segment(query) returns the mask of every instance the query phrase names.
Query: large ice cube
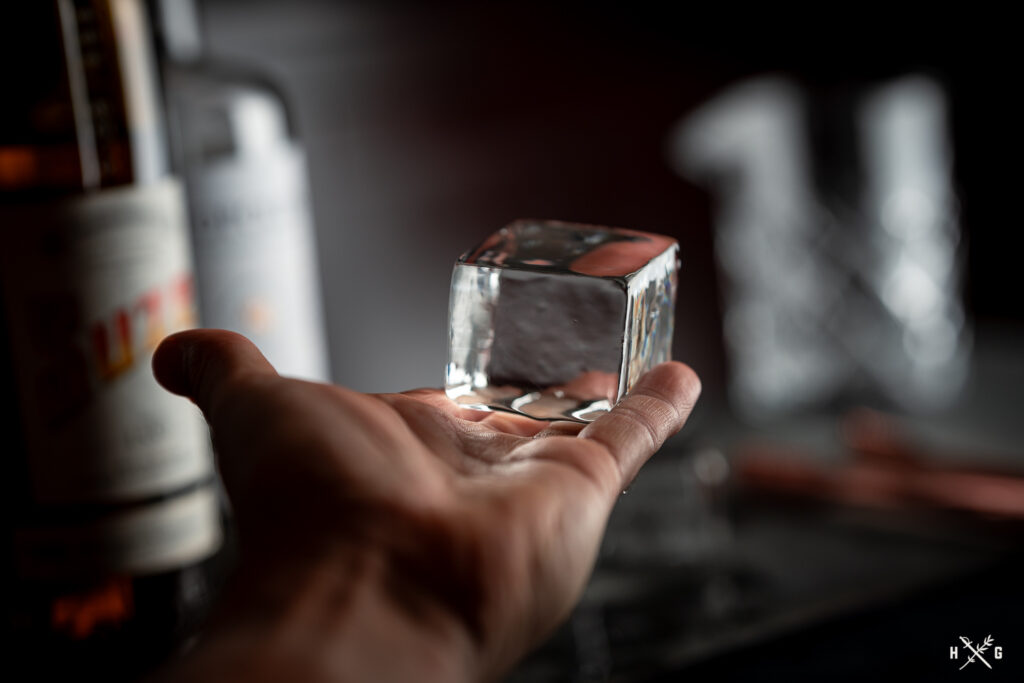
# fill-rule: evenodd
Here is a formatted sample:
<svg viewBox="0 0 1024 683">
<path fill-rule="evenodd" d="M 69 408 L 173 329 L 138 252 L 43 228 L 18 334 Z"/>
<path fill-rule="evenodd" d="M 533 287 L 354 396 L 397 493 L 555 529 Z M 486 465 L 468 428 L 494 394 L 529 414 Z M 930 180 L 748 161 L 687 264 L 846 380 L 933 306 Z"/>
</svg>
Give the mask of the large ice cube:
<svg viewBox="0 0 1024 683">
<path fill-rule="evenodd" d="M 449 360 L 446 371 L 446 393 L 456 403 L 478 409 L 511 411 L 539 419 L 590 421 L 611 408 L 649 368 L 670 358 L 679 245 L 671 238 L 638 231 L 550 221 L 520 220 L 505 227 L 459 258 L 453 272 L 449 312 Z"/>
</svg>

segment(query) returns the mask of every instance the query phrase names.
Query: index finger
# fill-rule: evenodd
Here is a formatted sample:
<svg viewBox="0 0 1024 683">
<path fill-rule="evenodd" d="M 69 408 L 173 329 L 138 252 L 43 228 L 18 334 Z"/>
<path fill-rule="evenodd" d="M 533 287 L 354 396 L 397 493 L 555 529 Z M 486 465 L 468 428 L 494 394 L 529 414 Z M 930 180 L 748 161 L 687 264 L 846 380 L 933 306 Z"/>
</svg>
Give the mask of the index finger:
<svg viewBox="0 0 1024 683">
<path fill-rule="evenodd" d="M 609 412 L 588 425 L 579 434 L 579 438 L 592 440 L 604 446 L 618 464 L 624 486 L 629 483 L 646 460 L 657 451 L 667 438 L 681 430 L 701 393 L 700 378 L 687 366 L 678 362 L 668 362 L 657 366 L 642 377 L 628 394 Z"/>
</svg>

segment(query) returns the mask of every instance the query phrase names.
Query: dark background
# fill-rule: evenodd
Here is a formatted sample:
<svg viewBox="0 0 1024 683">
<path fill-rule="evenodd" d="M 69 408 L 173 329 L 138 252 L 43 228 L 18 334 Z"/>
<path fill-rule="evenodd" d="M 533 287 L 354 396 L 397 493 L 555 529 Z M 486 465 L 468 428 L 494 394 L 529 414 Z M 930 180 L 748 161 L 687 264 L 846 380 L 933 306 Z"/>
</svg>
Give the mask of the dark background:
<svg viewBox="0 0 1024 683">
<path fill-rule="evenodd" d="M 680 178 L 667 161 L 667 138 L 673 126 L 717 93 L 750 77 L 776 73 L 798 82 L 812 100 L 835 101 L 866 86 L 917 72 L 937 79 L 949 97 L 956 188 L 966 267 L 964 295 L 976 348 L 971 389 L 951 414 L 915 423 L 940 453 L 972 458 L 999 451 L 1001 466 L 1020 471 L 1024 318 L 1015 234 L 1020 228 L 1020 121 L 1016 48 L 1010 18 L 970 6 L 911 8 L 855 3 L 804 4 L 799 11 L 721 3 L 711 7 L 655 2 L 329 2 L 325 0 L 207 0 L 202 4 L 210 53 L 260 66 L 275 77 L 288 95 L 308 154 L 335 381 L 363 391 L 389 391 L 442 383 L 450 268 L 460 253 L 514 218 L 531 217 L 609 224 L 670 234 L 681 242 L 682 258 L 674 356 L 694 366 L 703 379 L 702 404 L 685 432 L 651 463 L 617 507 L 611 526 L 635 533 L 635 520 L 666 521 L 658 489 L 697 448 L 725 448 L 732 437 L 725 398 L 726 358 L 722 343 L 720 294 L 713 253 L 714 197 Z M 632 598 L 616 603 L 616 590 L 583 604 L 563 630 L 519 669 L 513 680 L 607 680 L 608 671 L 647 671 L 656 680 L 822 680 L 974 678 L 992 673 L 977 665 L 960 673 L 947 655 L 961 633 L 979 639 L 991 630 L 1008 655 L 995 677 L 1019 677 L 1023 629 L 1015 607 L 1021 604 L 1019 530 L 957 517 L 935 519 L 851 511 L 830 504 L 766 503 L 756 496 L 740 497 L 730 511 L 735 536 L 725 582 L 732 592 L 732 612 L 708 613 L 709 568 L 599 567 L 591 592 L 621 579 Z M 835 431 L 831 416 L 816 422 L 765 427 L 809 444 Z"/>
<path fill-rule="evenodd" d="M 202 6 L 210 53 L 255 64 L 272 74 L 288 94 L 309 156 L 335 380 L 361 390 L 393 390 L 440 383 L 445 356 L 445 320 L 450 267 L 460 252 L 516 217 L 539 217 L 617 225 L 671 234 L 681 241 L 683 257 L 675 356 L 692 364 L 704 378 L 705 400 L 721 398 L 725 364 L 721 344 L 719 300 L 712 257 L 710 196 L 676 176 L 666 161 L 666 137 L 672 125 L 721 89 L 752 75 L 783 73 L 822 95 L 910 73 L 926 73 L 940 80 L 950 95 L 958 191 L 969 266 L 965 296 L 978 325 L 1019 323 L 1024 315 L 1014 275 L 1018 257 L 1010 245 L 1019 221 L 1017 171 L 1020 143 L 1008 18 L 975 10 L 915 10 L 847 3 L 783 12 L 728 3 L 706 8 L 651 2 L 370 2 L 207 0 Z"/>
</svg>

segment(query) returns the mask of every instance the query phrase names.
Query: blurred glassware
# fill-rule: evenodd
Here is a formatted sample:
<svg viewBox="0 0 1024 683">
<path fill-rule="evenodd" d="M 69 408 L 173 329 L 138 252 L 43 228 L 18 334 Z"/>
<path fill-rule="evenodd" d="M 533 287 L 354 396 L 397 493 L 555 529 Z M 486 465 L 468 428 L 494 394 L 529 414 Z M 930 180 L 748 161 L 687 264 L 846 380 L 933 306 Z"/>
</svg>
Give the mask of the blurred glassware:
<svg viewBox="0 0 1024 683">
<path fill-rule="evenodd" d="M 879 400 L 908 411 L 931 411 L 949 404 L 958 394 L 967 376 L 971 337 L 961 300 L 963 253 L 954 185 L 946 97 L 941 83 L 919 74 L 884 83 L 844 89 L 836 96 L 827 91 L 808 92 L 783 77 L 762 77 L 735 85 L 682 120 L 670 137 L 670 158 L 681 176 L 707 183 L 716 194 L 715 247 L 724 296 L 724 333 L 730 364 L 730 399 L 747 418 L 770 417 L 836 403 Z"/>
</svg>

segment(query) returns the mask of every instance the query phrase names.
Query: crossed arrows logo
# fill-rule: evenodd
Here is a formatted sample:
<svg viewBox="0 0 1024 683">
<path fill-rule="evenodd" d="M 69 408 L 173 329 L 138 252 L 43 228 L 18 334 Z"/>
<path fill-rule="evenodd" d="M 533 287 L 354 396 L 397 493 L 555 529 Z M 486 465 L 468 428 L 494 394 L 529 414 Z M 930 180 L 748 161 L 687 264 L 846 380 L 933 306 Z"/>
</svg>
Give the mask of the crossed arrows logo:
<svg viewBox="0 0 1024 683">
<path fill-rule="evenodd" d="M 971 654 L 967 660 L 960 668 L 961 670 L 973 662 L 977 659 L 987 667 L 992 670 L 992 667 L 987 660 L 983 657 L 983 653 L 991 647 L 993 640 L 989 634 L 980 645 L 975 647 L 968 638 L 960 635 L 960 640 Z"/>
</svg>

